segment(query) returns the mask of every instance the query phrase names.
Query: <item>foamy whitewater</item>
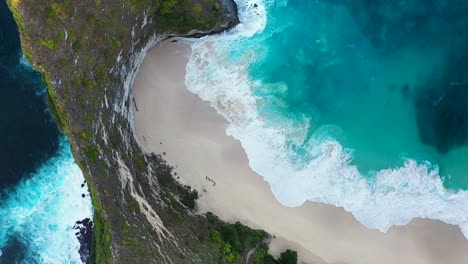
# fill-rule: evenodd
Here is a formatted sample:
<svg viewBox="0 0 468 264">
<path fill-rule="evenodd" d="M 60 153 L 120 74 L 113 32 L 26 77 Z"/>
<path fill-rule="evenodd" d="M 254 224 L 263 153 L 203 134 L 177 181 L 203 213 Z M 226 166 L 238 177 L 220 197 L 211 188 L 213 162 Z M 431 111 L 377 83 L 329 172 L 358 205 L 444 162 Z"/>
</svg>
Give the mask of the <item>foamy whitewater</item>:
<svg viewBox="0 0 468 264">
<path fill-rule="evenodd" d="M 44 164 L 29 178 L 21 182 L 12 189 L 7 191 L 0 204 L 0 248 L 4 247 L 10 238 L 14 235 L 27 249 L 27 256 L 25 256 L 24 263 L 81 263 L 79 251 L 80 245 L 75 235 L 77 231 L 73 229 L 75 222 L 92 216 L 91 201 L 88 194 L 84 199 L 80 195 L 89 193 L 85 187 L 80 187 L 84 180 L 82 173 L 73 158 L 67 141 L 63 137 L 58 153 Z"/>
<path fill-rule="evenodd" d="M 406 159 L 404 166 L 378 170 L 372 180 L 364 176 L 353 163 L 352 151 L 345 148 L 337 141 L 320 135 L 306 135 L 312 121 L 306 117 L 293 119 L 285 116 L 271 116 L 267 119 L 260 109 L 268 103 L 268 98 L 260 97 L 254 92 L 266 84 L 249 76 L 249 67 L 261 54 L 250 52 L 236 54 L 232 47 L 257 45 L 249 42 L 255 34 L 264 33 L 267 21 L 267 11 L 271 5 L 287 5 L 286 1 L 282 2 L 245 0 L 237 0 L 241 24 L 226 34 L 205 37 L 191 43 L 192 54 L 187 66 L 186 85 L 189 90 L 211 104 L 229 123 L 225 134 L 232 136 L 240 141 L 247 154 L 251 168 L 267 180 L 277 199 L 286 206 L 298 206 L 307 201 L 322 202 L 343 208 L 351 213 L 365 226 L 385 232 L 393 225 L 406 225 L 414 218 L 428 218 L 459 226 L 468 239 L 468 192 L 464 191 L 451 192 L 445 189 L 439 173 L 439 169 L 428 162 Z M 297 153 L 291 150 L 291 142 L 298 144 L 304 143 L 309 158 L 306 164 L 297 161 Z M 275 89 L 289 89 L 285 86 Z"/>
</svg>

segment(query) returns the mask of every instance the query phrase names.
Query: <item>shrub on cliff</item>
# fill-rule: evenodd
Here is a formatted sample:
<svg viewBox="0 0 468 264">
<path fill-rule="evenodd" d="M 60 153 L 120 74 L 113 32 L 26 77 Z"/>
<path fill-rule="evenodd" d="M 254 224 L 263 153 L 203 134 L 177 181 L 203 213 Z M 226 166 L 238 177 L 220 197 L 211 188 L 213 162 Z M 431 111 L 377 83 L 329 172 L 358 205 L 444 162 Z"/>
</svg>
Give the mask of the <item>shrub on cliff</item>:
<svg viewBox="0 0 468 264">
<path fill-rule="evenodd" d="M 289 250 L 287 250 L 280 254 L 278 261 L 279 264 L 297 264 L 298 260 L 297 253 L 298 252 L 287 249 Z"/>
<path fill-rule="evenodd" d="M 218 225 L 218 220 L 215 216 L 208 212 L 207 217 L 211 223 L 218 226 L 214 229 L 209 231 L 207 238 L 209 241 L 217 245 L 225 261 L 231 263 L 236 261 L 245 253 L 247 249 L 255 247 L 267 237 L 267 233 L 261 230 L 252 229 L 237 222 L 234 224 L 224 224 Z M 259 259 L 263 260 L 263 256 L 260 256 Z M 267 252 L 266 248 L 265 252 Z"/>
<path fill-rule="evenodd" d="M 196 201 L 199 197 L 197 190 L 192 190 L 189 186 L 185 186 L 183 187 L 184 191 L 182 192 L 181 199 L 181 203 L 190 208 L 190 209 L 194 209 L 196 204 Z"/>
<path fill-rule="evenodd" d="M 261 245 L 257 250 L 253 258 L 253 264 L 297 264 L 298 261 L 297 256 L 297 252 L 289 249 L 281 253 L 281 254 L 278 260 L 275 259 L 272 255 L 268 254 L 268 247 L 265 245 Z"/>
</svg>

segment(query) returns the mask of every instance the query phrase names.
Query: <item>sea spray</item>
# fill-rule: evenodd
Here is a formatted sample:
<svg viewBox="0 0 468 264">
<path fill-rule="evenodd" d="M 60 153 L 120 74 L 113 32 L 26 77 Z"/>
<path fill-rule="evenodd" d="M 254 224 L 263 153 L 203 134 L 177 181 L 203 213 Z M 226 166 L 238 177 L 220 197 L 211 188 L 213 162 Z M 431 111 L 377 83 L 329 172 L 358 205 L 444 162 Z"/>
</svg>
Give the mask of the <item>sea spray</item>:
<svg viewBox="0 0 468 264">
<path fill-rule="evenodd" d="M 285 102 L 278 99 L 277 93 L 281 95 L 294 88 L 279 80 L 275 83 L 267 83 L 251 76 L 255 70 L 262 71 L 262 64 L 255 66 L 261 59 L 272 52 L 271 47 L 263 42 L 276 34 L 283 34 L 294 21 L 278 23 L 273 28 L 265 25 L 278 19 L 266 12 L 276 8 L 276 15 L 287 12 L 280 8 L 289 8 L 285 2 L 238 1 L 241 24 L 226 34 L 205 37 L 192 43 L 192 54 L 187 67 L 186 85 L 188 89 L 210 103 L 229 123 L 225 132 L 240 141 L 248 157 L 250 167 L 268 181 L 277 199 L 283 204 L 289 206 L 298 206 L 307 201 L 322 202 L 341 207 L 350 212 L 362 223 L 368 227 L 386 231 L 393 225 L 406 225 L 415 217 L 440 220 L 460 227 L 468 238 L 468 192 L 461 190 L 449 191 L 444 186 L 439 167 L 428 161 L 399 156 L 399 164 L 373 171 L 363 171 L 354 161 L 356 150 L 344 147 L 337 139 L 346 131 L 335 125 L 317 124 L 317 116 L 285 112 Z M 361 58 L 377 65 L 365 70 L 363 74 L 371 74 L 368 81 L 381 80 L 372 76 L 380 74 L 373 69 L 379 65 L 379 49 L 370 54 L 367 48 L 362 50 Z M 329 53 L 331 45 L 326 35 L 315 34 L 315 45 L 319 47 L 318 52 Z M 348 49 L 357 54 L 353 49 L 358 44 L 370 47 L 375 44 L 363 42 L 346 42 L 338 48 Z M 297 49 L 298 60 L 308 60 L 307 56 Z M 340 56 L 329 62 L 331 67 L 340 61 Z M 400 89 L 404 100 L 407 90 L 403 84 Z M 303 39 L 312 35 L 303 28 Z M 388 93 L 394 93 L 394 88 L 389 84 Z M 328 8 L 323 13 L 330 11 L 329 17 L 336 16 Z M 281 58 L 286 54 L 274 54 Z M 363 92 L 367 92 L 366 87 L 361 87 Z M 352 26 L 349 22 L 341 24 Z M 295 6 L 300 3 L 291 1 Z M 315 130 L 310 127 L 321 128 Z"/>
<path fill-rule="evenodd" d="M 26 253 L 22 260 L 25 263 L 81 263 L 79 251 L 80 244 L 75 235 L 76 230 L 72 229 L 76 221 L 92 217 L 92 210 L 90 198 L 85 183 L 82 188 L 84 179 L 80 169 L 74 161 L 67 140 L 62 137 L 59 150 L 55 156 L 46 162 L 35 172 L 17 185 L 5 191 L 2 195 L 0 205 L 0 224 L 2 228 L 0 232 L 0 248 L 5 247 L 12 236 L 27 248 Z"/>
</svg>

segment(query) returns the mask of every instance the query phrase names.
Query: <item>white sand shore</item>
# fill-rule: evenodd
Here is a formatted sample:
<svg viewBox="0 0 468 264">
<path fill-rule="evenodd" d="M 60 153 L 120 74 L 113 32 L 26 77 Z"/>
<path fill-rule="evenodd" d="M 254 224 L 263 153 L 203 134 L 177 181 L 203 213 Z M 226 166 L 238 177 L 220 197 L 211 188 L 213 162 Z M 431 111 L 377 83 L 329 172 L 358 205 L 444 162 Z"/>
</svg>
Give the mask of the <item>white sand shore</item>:
<svg viewBox="0 0 468 264">
<path fill-rule="evenodd" d="M 253 227 L 263 229 L 277 237 L 271 244 L 272 252 L 276 254 L 288 247 L 297 250 L 302 261 L 306 263 L 322 263 L 321 259 L 328 263 L 379 264 L 412 263 L 410 264 L 468 263 L 468 244 L 458 227 L 435 221 L 417 219 L 406 226 L 393 228 L 386 234 L 368 229 L 356 221 L 351 214 L 342 209 L 323 204 L 309 202 L 299 207 L 291 208 L 283 206 L 277 202 L 268 185 L 262 178 L 250 169 L 246 155 L 239 142 L 225 134 L 226 121 L 205 103 L 186 90 L 184 82 L 185 69 L 190 50 L 189 45 L 166 42 L 152 49 L 146 57 L 134 84 L 134 95 L 138 110 L 135 114 L 135 128 L 137 136 L 144 149 L 149 152 L 167 153 L 165 157 L 170 164 L 177 166 L 176 170 L 182 182 L 198 189 L 202 195 L 198 203 L 200 211 L 212 211 L 224 220 L 233 221 L 238 220 Z"/>
</svg>

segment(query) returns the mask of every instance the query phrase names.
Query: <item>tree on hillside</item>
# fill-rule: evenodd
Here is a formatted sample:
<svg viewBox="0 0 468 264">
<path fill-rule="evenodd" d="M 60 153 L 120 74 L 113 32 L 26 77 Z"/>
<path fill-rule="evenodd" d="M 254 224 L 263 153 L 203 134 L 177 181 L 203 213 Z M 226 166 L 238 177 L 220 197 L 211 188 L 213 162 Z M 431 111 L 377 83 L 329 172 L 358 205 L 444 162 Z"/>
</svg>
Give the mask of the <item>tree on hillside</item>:
<svg viewBox="0 0 468 264">
<path fill-rule="evenodd" d="M 288 249 L 282 253 L 281 253 L 279 258 L 278 261 L 281 264 L 297 264 L 298 261 L 297 252 Z"/>
</svg>

